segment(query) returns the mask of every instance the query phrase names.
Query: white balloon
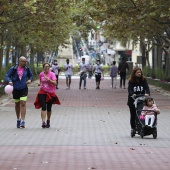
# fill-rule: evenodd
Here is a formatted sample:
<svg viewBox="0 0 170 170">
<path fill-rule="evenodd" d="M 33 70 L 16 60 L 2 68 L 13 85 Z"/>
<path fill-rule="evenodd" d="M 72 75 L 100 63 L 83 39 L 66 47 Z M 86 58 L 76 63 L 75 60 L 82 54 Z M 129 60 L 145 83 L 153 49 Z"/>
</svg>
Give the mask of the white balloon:
<svg viewBox="0 0 170 170">
<path fill-rule="evenodd" d="M 9 85 L 6 85 L 4 89 L 5 93 L 8 94 L 12 93 L 13 91 L 13 86 Z"/>
</svg>

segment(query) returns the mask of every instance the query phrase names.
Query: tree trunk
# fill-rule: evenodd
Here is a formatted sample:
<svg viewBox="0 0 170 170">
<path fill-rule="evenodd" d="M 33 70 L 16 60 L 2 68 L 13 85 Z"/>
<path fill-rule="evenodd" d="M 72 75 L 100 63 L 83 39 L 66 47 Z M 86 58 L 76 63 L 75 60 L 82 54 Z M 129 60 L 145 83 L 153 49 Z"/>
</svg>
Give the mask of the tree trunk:
<svg viewBox="0 0 170 170">
<path fill-rule="evenodd" d="M 149 51 L 147 51 L 145 52 L 147 64 L 150 69 L 150 67 L 149 54 Z"/>
<path fill-rule="evenodd" d="M 10 45 L 7 45 L 6 52 L 6 61 L 5 66 L 7 67 L 9 64 L 9 57 Z"/>
<path fill-rule="evenodd" d="M 10 41 L 11 39 L 9 35 L 7 35 L 7 41 L 6 39 L 7 43 L 6 47 L 7 45 L 6 50 L 6 59 L 5 66 L 7 67 L 9 64 L 9 59 L 10 45 Z"/>
<path fill-rule="evenodd" d="M 153 68 L 163 68 L 162 63 L 162 48 L 158 47 L 160 46 L 155 46 L 153 50 L 154 54 L 153 59 Z"/>
<path fill-rule="evenodd" d="M 157 64 L 156 68 L 161 68 L 162 69 L 163 68 L 162 61 L 162 55 L 163 51 L 162 48 L 158 47 L 157 58 Z"/>
<path fill-rule="evenodd" d="M 0 53 L 0 70 L 2 70 L 2 66 L 3 58 L 3 38 L 4 38 L 2 34 L 1 38 L 1 42 Z"/>
<path fill-rule="evenodd" d="M 31 50 L 30 59 L 30 65 L 34 67 L 34 58 L 35 54 L 34 47 L 30 45 Z"/>
<path fill-rule="evenodd" d="M 145 48 L 142 44 L 141 48 L 142 50 L 142 68 L 146 66 L 146 59 Z"/>
<path fill-rule="evenodd" d="M 167 53 L 166 54 L 166 73 L 167 77 L 170 77 L 170 70 L 169 66 L 170 62 L 170 52 L 169 52 Z"/>
<path fill-rule="evenodd" d="M 27 57 L 26 54 L 26 48 L 27 47 L 23 46 L 21 48 L 21 55 L 25 57 Z"/>
<path fill-rule="evenodd" d="M 18 64 L 19 55 L 18 44 L 16 39 L 14 46 L 15 46 L 15 49 L 13 49 L 12 54 L 12 64 L 14 65 Z"/>
</svg>

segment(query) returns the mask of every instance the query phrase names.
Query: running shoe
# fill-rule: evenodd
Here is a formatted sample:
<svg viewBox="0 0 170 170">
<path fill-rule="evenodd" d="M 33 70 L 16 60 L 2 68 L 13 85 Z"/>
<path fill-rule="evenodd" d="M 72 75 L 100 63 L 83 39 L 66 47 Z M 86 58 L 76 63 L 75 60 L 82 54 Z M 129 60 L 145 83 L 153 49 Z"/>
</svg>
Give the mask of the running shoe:
<svg viewBox="0 0 170 170">
<path fill-rule="evenodd" d="M 42 128 L 46 128 L 46 123 L 44 121 L 42 124 Z"/>
<path fill-rule="evenodd" d="M 18 121 L 17 119 L 17 128 L 20 128 L 21 120 L 20 118 Z"/>
<path fill-rule="evenodd" d="M 23 120 L 20 125 L 21 128 L 25 128 L 25 122 Z"/>
<path fill-rule="evenodd" d="M 47 120 L 46 127 L 46 128 L 50 128 L 50 120 Z"/>
</svg>

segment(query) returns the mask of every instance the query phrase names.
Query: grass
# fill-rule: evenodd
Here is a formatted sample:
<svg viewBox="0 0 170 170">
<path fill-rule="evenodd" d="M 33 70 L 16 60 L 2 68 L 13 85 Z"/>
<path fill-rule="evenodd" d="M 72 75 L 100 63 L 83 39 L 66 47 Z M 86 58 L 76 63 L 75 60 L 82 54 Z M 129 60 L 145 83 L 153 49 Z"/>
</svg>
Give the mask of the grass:
<svg viewBox="0 0 170 170">
<path fill-rule="evenodd" d="M 163 81 L 162 81 L 158 79 L 147 78 L 148 83 L 157 87 L 160 87 L 165 90 L 170 91 L 170 83 Z"/>
</svg>

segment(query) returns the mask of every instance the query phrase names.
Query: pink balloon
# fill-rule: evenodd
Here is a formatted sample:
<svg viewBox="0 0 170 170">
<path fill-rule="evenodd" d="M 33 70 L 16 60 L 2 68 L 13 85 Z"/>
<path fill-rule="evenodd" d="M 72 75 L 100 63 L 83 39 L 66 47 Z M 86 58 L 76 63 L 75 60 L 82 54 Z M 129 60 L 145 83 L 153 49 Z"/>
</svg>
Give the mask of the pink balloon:
<svg viewBox="0 0 170 170">
<path fill-rule="evenodd" d="M 8 94 L 12 93 L 13 91 L 13 86 L 9 85 L 6 85 L 4 89 L 5 93 Z"/>
</svg>

